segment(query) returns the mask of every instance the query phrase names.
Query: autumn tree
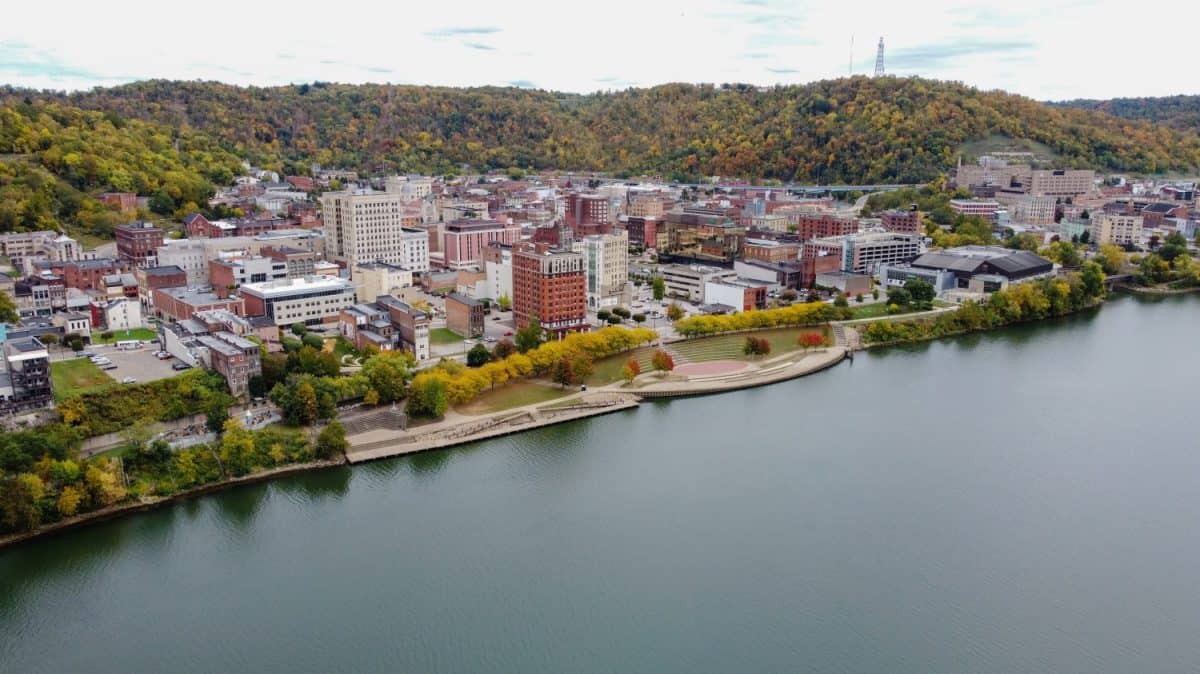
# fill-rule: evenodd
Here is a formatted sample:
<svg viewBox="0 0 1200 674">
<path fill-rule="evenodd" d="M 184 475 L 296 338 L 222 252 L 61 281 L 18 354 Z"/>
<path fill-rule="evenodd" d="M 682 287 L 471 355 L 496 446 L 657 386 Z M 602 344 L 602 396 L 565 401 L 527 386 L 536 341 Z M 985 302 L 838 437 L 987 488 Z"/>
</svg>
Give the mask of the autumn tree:
<svg viewBox="0 0 1200 674">
<path fill-rule="evenodd" d="M 664 374 L 674 370 L 675 366 L 674 360 L 670 354 L 663 349 L 657 349 L 651 359 L 651 363 L 654 370 Z"/>
<path fill-rule="evenodd" d="M 632 383 L 636 377 L 641 374 L 641 367 L 636 358 L 630 358 L 625 364 L 622 369 L 622 378 L 628 383 Z"/>
<path fill-rule="evenodd" d="M 673 302 L 668 307 L 666 312 L 668 319 L 674 322 L 684 318 L 684 310 L 677 303 Z"/>
</svg>

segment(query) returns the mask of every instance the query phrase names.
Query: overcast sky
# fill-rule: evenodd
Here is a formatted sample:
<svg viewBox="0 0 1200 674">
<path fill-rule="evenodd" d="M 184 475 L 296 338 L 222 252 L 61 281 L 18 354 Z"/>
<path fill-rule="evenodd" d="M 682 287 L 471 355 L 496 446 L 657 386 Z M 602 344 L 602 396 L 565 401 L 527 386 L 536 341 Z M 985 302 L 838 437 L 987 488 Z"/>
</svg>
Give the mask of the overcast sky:
<svg viewBox="0 0 1200 674">
<path fill-rule="evenodd" d="M 454 85 L 506 85 L 583 92 L 675 82 L 801 83 L 846 75 L 851 69 L 860 74 L 872 72 L 879 37 L 885 42 L 887 72 L 961 81 L 983 88 L 999 88 L 1042 99 L 1200 93 L 1195 76 L 1194 28 L 1200 18 L 1200 4 L 1181 0 L 1141 6 L 1122 0 L 1018 0 L 975 2 L 948 0 L 831 1 L 827 0 L 651 0 L 568 3 L 460 0 L 443 4 L 426 2 L 306 2 L 210 1 L 184 4 L 110 1 L 82 3 L 20 2 L 4 7 L 0 21 L 0 83 L 40 88 L 80 89 L 151 78 L 220 80 L 227 83 L 269 85 L 321 81 Z"/>
</svg>

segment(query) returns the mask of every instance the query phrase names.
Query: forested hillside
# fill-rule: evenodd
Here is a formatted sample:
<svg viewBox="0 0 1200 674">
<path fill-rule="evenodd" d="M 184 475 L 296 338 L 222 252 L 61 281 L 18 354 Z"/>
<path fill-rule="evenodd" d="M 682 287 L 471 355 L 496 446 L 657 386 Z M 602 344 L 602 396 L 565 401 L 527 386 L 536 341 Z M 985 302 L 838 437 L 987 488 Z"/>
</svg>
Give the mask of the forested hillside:
<svg viewBox="0 0 1200 674">
<path fill-rule="evenodd" d="M 131 219 L 96 201 L 95 194 L 108 190 L 132 192 L 150 197 L 153 209 L 166 216 L 199 208 L 213 194 L 214 186 L 228 184 L 241 169 L 239 158 L 221 149 L 218 143 L 194 131 L 128 118 L 118 113 L 83 110 L 54 102 L 19 103 L 0 107 L 0 231 L 55 229 L 61 227 L 102 237 L 111 235 L 113 225 Z"/>
<path fill-rule="evenodd" d="M 1148 121 L 1168 126 L 1185 132 L 1200 133 L 1200 95 L 1177 95 L 1164 97 L 1118 98 L 1106 100 L 1084 99 L 1070 100 L 1050 103 L 1053 107 L 1066 108 L 1075 108 L 1093 111 L 1099 111 L 1123 118 Z"/>
<path fill-rule="evenodd" d="M 43 99 L 199 131 L 220 141 L 224 148 L 264 165 L 296 171 L 309 162 L 371 170 L 451 172 L 464 162 L 476 168 L 553 168 L 631 173 L 660 173 L 673 177 L 717 175 L 816 182 L 920 182 L 951 168 L 964 142 L 991 136 L 1028 139 L 1046 145 L 1071 165 L 1139 172 L 1192 169 L 1200 164 L 1200 139 L 1169 129 L 1072 108 L 1057 108 L 1007 93 L 980 91 L 960 84 L 917 79 L 859 77 L 764 89 L 743 85 L 710 86 L 677 84 L 585 96 L 510 88 L 457 89 L 436 87 L 322 84 L 261 88 L 198 82 L 151 81 L 67 95 L 0 90 L 0 99 Z"/>
</svg>

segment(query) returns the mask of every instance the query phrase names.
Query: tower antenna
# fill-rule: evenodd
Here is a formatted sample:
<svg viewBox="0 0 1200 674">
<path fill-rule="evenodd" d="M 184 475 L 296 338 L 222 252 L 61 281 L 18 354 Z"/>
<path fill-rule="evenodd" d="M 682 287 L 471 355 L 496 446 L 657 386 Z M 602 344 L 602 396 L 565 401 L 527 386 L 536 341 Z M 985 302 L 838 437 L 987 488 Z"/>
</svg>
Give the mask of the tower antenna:
<svg viewBox="0 0 1200 674">
<path fill-rule="evenodd" d="M 878 47 L 874 72 L 874 76 L 878 77 L 883 75 L 885 71 L 884 64 L 884 42 L 883 37 L 880 37 Z"/>
<path fill-rule="evenodd" d="M 851 76 L 853 75 L 853 52 L 854 40 L 854 36 L 852 33 L 850 40 L 850 53 L 848 69 L 848 75 Z"/>
</svg>

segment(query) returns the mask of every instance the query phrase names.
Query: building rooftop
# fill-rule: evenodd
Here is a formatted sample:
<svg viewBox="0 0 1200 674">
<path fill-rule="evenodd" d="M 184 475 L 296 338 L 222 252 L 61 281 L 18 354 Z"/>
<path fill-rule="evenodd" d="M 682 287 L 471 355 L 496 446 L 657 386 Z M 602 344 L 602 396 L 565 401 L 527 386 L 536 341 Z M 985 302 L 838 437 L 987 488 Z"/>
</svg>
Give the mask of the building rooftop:
<svg viewBox="0 0 1200 674">
<path fill-rule="evenodd" d="M 176 265 L 167 265 L 144 269 L 144 273 L 148 276 L 165 276 L 176 275 L 185 273 L 183 269 Z"/>
<path fill-rule="evenodd" d="M 337 277 L 316 275 L 297 278 L 280 279 L 262 282 L 243 284 L 239 290 L 243 293 L 265 297 L 281 297 L 291 295 L 301 295 L 324 291 L 334 291 L 341 290 L 353 292 L 354 286 L 347 280 Z"/>
<path fill-rule="evenodd" d="M 482 306 L 482 303 L 475 299 L 459 293 L 455 292 L 447 295 L 446 298 L 448 300 L 452 299 L 457 302 L 471 307 L 478 306 Z"/>
</svg>

